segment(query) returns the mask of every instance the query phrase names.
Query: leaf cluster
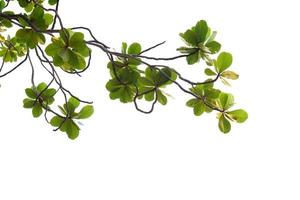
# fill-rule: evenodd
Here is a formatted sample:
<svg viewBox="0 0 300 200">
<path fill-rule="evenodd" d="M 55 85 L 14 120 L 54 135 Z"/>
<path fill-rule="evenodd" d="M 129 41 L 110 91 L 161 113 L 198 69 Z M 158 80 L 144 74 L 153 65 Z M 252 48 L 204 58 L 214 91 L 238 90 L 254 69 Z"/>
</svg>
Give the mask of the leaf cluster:
<svg viewBox="0 0 300 200">
<path fill-rule="evenodd" d="M 45 50 L 46 53 L 53 58 L 53 63 L 54 65 L 62 68 L 63 70 L 72 72 L 73 71 L 83 70 L 87 66 L 85 58 L 90 56 L 90 50 L 87 46 L 85 42 L 83 33 L 79 32 L 74 32 L 68 29 L 64 29 L 60 31 L 60 37 L 52 37 L 52 43 L 47 46 Z"/>
<path fill-rule="evenodd" d="M 147 67 L 143 66 L 139 58 L 134 57 L 134 55 L 139 55 L 142 51 L 142 46 L 138 43 L 133 43 L 127 49 L 127 43 L 122 43 L 122 53 L 132 55 L 132 57 L 126 58 L 119 58 L 118 60 L 109 62 L 108 65 L 112 79 L 110 79 L 106 85 L 107 90 L 110 92 L 110 97 L 112 100 L 119 99 L 123 103 L 128 103 L 133 102 L 136 98 L 141 99 L 143 98 L 147 101 L 157 101 L 163 105 L 167 105 L 167 98 L 162 89 L 176 80 L 176 74 L 172 69 L 168 67 L 164 67 L 160 69 L 153 67 Z"/>
<path fill-rule="evenodd" d="M 209 55 L 215 54 L 219 52 L 221 48 L 221 44 L 219 42 L 215 41 L 215 38 L 217 33 L 214 31 L 212 32 L 205 21 L 201 19 L 195 26 L 180 34 L 181 37 L 187 45 L 187 47 L 181 47 L 177 49 L 180 52 L 189 55 L 185 58 L 187 59 L 187 63 L 191 65 L 196 63 L 200 61 L 201 59 L 206 60 L 207 64 L 212 65 L 210 58 L 209 60 Z"/>
<path fill-rule="evenodd" d="M 94 112 L 94 110 L 93 106 L 89 105 L 87 105 L 82 108 L 78 111 L 77 111 L 80 104 L 80 101 L 72 97 L 63 106 L 59 106 L 59 108 L 63 116 L 59 116 L 59 115 L 53 117 L 50 122 L 51 125 L 58 128 L 61 131 L 66 133 L 70 139 L 75 139 L 78 137 L 80 129 L 76 122 L 78 120 L 82 120 L 91 117 Z"/>
</svg>

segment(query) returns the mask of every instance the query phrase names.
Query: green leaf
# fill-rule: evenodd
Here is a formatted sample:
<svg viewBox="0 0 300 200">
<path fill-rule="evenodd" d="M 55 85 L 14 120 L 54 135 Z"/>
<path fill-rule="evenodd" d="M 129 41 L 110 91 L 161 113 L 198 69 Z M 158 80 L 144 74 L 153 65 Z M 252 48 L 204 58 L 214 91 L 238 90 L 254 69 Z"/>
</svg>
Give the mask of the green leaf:
<svg viewBox="0 0 300 200">
<path fill-rule="evenodd" d="M 199 43 L 203 43 L 206 39 L 206 38 L 208 31 L 208 27 L 206 21 L 202 20 L 198 22 L 195 28 L 195 31 L 198 45 Z"/>
<path fill-rule="evenodd" d="M 241 123 L 245 122 L 248 118 L 248 116 L 247 112 L 241 109 L 237 109 L 239 110 L 236 110 L 229 112 L 226 113 L 230 119 L 231 119 L 239 123 Z"/>
<path fill-rule="evenodd" d="M 80 32 L 75 32 L 70 39 L 70 47 L 80 49 L 80 48 L 84 48 L 85 47 L 84 38 L 84 34 Z"/>
<path fill-rule="evenodd" d="M 126 54 L 127 50 L 127 43 L 123 42 L 122 45 L 121 52 L 124 54 Z"/>
<path fill-rule="evenodd" d="M 141 59 L 139 58 L 128 58 L 128 64 L 132 66 L 137 66 L 141 64 Z"/>
<path fill-rule="evenodd" d="M 226 110 L 233 106 L 234 102 L 234 98 L 233 95 L 225 93 L 221 93 L 219 96 L 219 100 L 221 108 L 224 110 Z"/>
<path fill-rule="evenodd" d="M 37 20 L 37 21 L 43 18 L 44 12 L 43 8 L 39 7 L 41 6 L 36 6 L 32 12 L 30 16 L 30 19 L 33 20 Z"/>
<path fill-rule="evenodd" d="M 66 119 L 62 118 L 59 116 L 55 116 L 51 119 L 50 124 L 55 127 L 60 127 L 60 129 L 62 132 L 66 132 L 69 138 L 73 140 L 77 138 L 79 134 L 80 129 L 75 122 L 71 119 Z"/>
<path fill-rule="evenodd" d="M 54 19 L 53 15 L 46 13 L 43 17 L 44 20 L 46 25 L 48 26 L 53 23 L 53 19 Z"/>
<path fill-rule="evenodd" d="M 152 80 L 149 79 L 145 77 L 139 77 L 139 81 L 138 79 L 139 84 L 143 85 L 144 86 L 154 87 L 155 85 Z"/>
<path fill-rule="evenodd" d="M 37 118 L 42 115 L 43 111 L 42 106 L 38 103 L 33 107 L 32 112 L 33 117 Z"/>
<path fill-rule="evenodd" d="M 188 30 L 184 33 L 181 33 L 180 36 L 185 40 L 188 45 L 193 46 L 197 46 L 198 44 L 197 37 L 195 33 L 196 32 L 191 31 L 193 30 Z"/>
<path fill-rule="evenodd" d="M 55 66 L 59 66 L 63 68 L 62 66 L 64 63 L 62 59 L 59 55 L 54 55 L 53 58 L 53 63 Z"/>
<path fill-rule="evenodd" d="M 186 57 L 187 63 L 190 65 L 192 65 L 198 62 L 199 60 L 199 52 L 198 51 Z"/>
<path fill-rule="evenodd" d="M 67 113 L 65 109 L 61 106 L 58 106 L 58 107 L 62 114 L 63 113 L 65 115 L 67 115 Z"/>
<path fill-rule="evenodd" d="M 127 86 L 120 89 L 120 101 L 123 103 L 128 103 L 133 101 L 133 98 L 135 94 L 135 90 L 129 86 Z"/>
<path fill-rule="evenodd" d="M 6 5 L 5 1 L 3 0 L 1 0 L 0 3 L 0 11 L 4 10 L 3 9 Z"/>
<path fill-rule="evenodd" d="M 199 102 L 199 99 L 193 98 L 195 99 L 191 99 L 186 102 L 186 106 L 193 108 L 195 105 L 195 104 Z"/>
<path fill-rule="evenodd" d="M 204 85 L 198 85 L 190 89 L 193 93 L 200 97 L 202 97 L 204 94 Z"/>
<path fill-rule="evenodd" d="M 61 46 L 56 43 L 52 43 L 50 44 L 46 47 L 45 51 L 47 54 L 48 55 L 53 57 L 54 56 L 58 54 L 58 52 L 60 52 L 62 48 Z"/>
<path fill-rule="evenodd" d="M 170 78 L 172 81 L 172 71 L 168 68 L 162 68 L 164 69 L 160 69 L 157 73 L 155 78 L 155 82 L 159 87 L 165 85 L 165 84 L 169 84 Z"/>
<path fill-rule="evenodd" d="M 84 107 L 80 110 L 80 111 L 78 115 L 77 119 L 86 119 L 90 117 L 94 112 L 94 110 L 93 106 L 89 105 L 88 105 Z"/>
<path fill-rule="evenodd" d="M 38 43 L 43 44 L 45 44 L 46 40 L 45 36 L 43 35 L 45 34 L 40 33 L 36 33 L 36 35 Z"/>
<path fill-rule="evenodd" d="M 74 109 L 78 107 L 80 105 L 80 101 L 73 97 L 71 97 L 70 99 L 69 97 L 68 103 L 72 105 L 74 108 Z"/>
<path fill-rule="evenodd" d="M 37 97 L 35 92 L 34 92 L 32 88 L 29 88 L 25 89 L 25 92 L 28 97 L 32 99 L 35 99 Z"/>
<path fill-rule="evenodd" d="M 213 42 L 208 43 L 205 45 L 209 50 L 212 54 L 218 53 L 219 52 L 221 48 L 221 44 L 215 41 L 211 41 Z"/>
<path fill-rule="evenodd" d="M 24 19 L 21 17 L 18 18 L 19 23 L 25 27 L 29 26 L 28 22 Z"/>
<path fill-rule="evenodd" d="M 205 89 L 204 92 L 204 96 L 209 99 L 215 99 L 219 98 L 221 91 L 216 89 L 210 88 L 209 89 Z"/>
<path fill-rule="evenodd" d="M 145 100 L 148 101 L 153 101 L 154 100 L 155 92 L 153 91 L 151 91 L 145 94 Z"/>
<path fill-rule="evenodd" d="M 19 5 L 24 8 L 25 7 L 30 3 L 28 0 L 18 0 Z"/>
<path fill-rule="evenodd" d="M 147 78 L 152 81 L 154 82 L 155 77 L 156 73 L 156 72 L 153 68 L 147 67 L 145 70 L 145 74 L 146 78 Z"/>
<path fill-rule="evenodd" d="M 219 73 L 220 71 L 220 73 L 224 71 L 231 66 L 232 62 L 233 59 L 231 54 L 226 52 L 222 52 L 218 57 L 216 62 L 216 66 Z"/>
<path fill-rule="evenodd" d="M 224 133 L 225 134 L 229 133 L 231 129 L 231 125 L 229 121 L 227 120 L 223 114 L 222 114 L 220 118 L 219 119 L 219 124 L 218 124 L 220 131 Z"/>
<path fill-rule="evenodd" d="M 161 90 L 157 90 L 157 94 L 158 102 L 163 105 L 166 105 L 167 103 L 167 98 L 163 93 Z"/>
<path fill-rule="evenodd" d="M 75 48 L 74 46 L 74 49 L 71 49 L 75 52 L 78 53 L 83 57 L 89 57 L 91 52 L 91 49 L 87 47 L 86 43 L 84 42 L 83 42 Z"/>
<path fill-rule="evenodd" d="M 73 32 L 68 29 L 61 29 L 60 32 L 60 40 L 61 38 L 63 42 L 67 44 L 69 42 L 70 36 Z"/>
<path fill-rule="evenodd" d="M 35 101 L 31 99 L 26 98 L 26 99 L 23 100 L 23 107 L 26 108 L 33 108 L 34 104 Z"/>
<path fill-rule="evenodd" d="M 58 53 L 58 54 L 62 59 L 65 63 L 69 62 L 70 56 L 70 54 L 73 52 L 68 48 L 65 48 L 61 49 Z"/>
<path fill-rule="evenodd" d="M 69 138 L 70 139 L 74 140 L 75 139 L 78 137 L 80 129 L 77 125 L 73 120 L 68 119 L 67 121 L 66 119 L 66 121 L 63 126 L 64 126 L 64 130 L 65 129 L 67 134 Z"/>
<path fill-rule="evenodd" d="M 78 65 L 74 65 L 74 67 L 73 65 L 74 69 L 83 70 L 86 66 L 87 65 L 85 60 L 81 55 L 75 54 L 77 55 Z"/>
<path fill-rule="evenodd" d="M 40 92 L 44 91 L 47 87 L 47 84 L 43 82 L 41 83 L 37 86 L 37 91 Z"/>
<path fill-rule="evenodd" d="M 48 0 L 48 2 L 50 5 L 54 5 L 58 3 L 56 2 L 59 0 Z"/>
<path fill-rule="evenodd" d="M 205 104 L 204 106 L 203 102 L 199 101 L 195 104 L 193 111 L 194 111 L 194 115 L 197 116 L 198 116 L 202 115 L 205 111 Z"/>
<path fill-rule="evenodd" d="M 34 49 L 38 43 L 44 44 L 45 42 L 45 36 L 43 34 L 35 32 L 34 30 L 30 29 L 19 29 L 16 33 L 16 37 L 20 40 L 25 42 L 29 48 Z"/>
<path fill-rule="evenodd" d="M 208 76 L 213 76 L 217 75 L 215 72 L 208 68 L 205 69 L 205 74 Z"/>
<path fill-rule="evenodd" d="M 31 12 L 34 8 L 35 5 L 33 1 L 31 1 L 25 8 L 26 13 L 27 12 Z"/>
<path fill-rule="evenodd" d="M 166 67 L 161 69 L 155 69 L 148 67 L 147 69 L 146 67 L 145 74 L 146 78 L 149 79 L 150 82 L 147 84 L 152 84 L 148 86 L 155 86 L 161 87 L 165 85 L 170 84 L 174 81 L 176 80 L 177 76 L 174 71 L 170 68 Z M 141 80 L 143 80 L 142 78 Z"/>
<path fill-rule="evenodd" d="M 51 120 L 50 123 L 53 127 L 57 127 L 61 126 L 64 120 L 64 119 L 58 116 L 54 116 Z"/>
<path fill-rule="evenodd" d="M 42 95 L 43 97 L 47 99 L 48 98 L 53 97 L 56 93 L 57 92 L 56 89 L 50 88 L 52 89 L 47 89 Z"/>
<path fill-rule="evenodd" d="M 79 55 L 70 50 L 68 52 L 68 61 L 67 61 L 71 66 L 71 68 L 78 69 L 82 68 L 80 66 L 80 60 L 79 62 L 80 57 Z"/>
<path fill-rule="evenodd" d="M 122 83 L 131 84 L 135 84 L 137 82 L 140 75 L 135 69 L 131 68 L 122 68 L 124 69 L 120 69 L 118 73 L 119 75 L 119 77 L 122 82 Z"/>
<path fill-rule="evenodd" d="M 35 6 L 29 17 L 30 22 L 35 25 L 36 28 L 42 30 L 46 30 L 50 24 L 51 24 L 53 19 L 51 19 L 50 14 L 47 14 L 45 17 L 44 10 L 41 6 Z M 32 6 L 28 7 L 30 8 L 25 8 L 26 10 L 30 10 Z"/>
<path fill-rule="evenodd" d="M 122 86 L 118 80 L 116 79 L 112 79 L 108 81 L 106 85 L 106 89 L 111 92 L 115 91 L 121 88 Z"/>
<path fill-rule="evenodd" d="M 141 53 L 141 49 L 142 49 L 141 45 L 138 43 L 134 43 L 130 45 L 128 49 L 128 54 L 137 55 Z"/>
<path fill-rule="evenodd" d="M 4 18 L 0 19 L 1 26 L 2 25 L 7 28 L 11 28 L 13 26 L 12 22 L 8 21 L 10 20 L 4 19 L 2 19 Z"/>
</svg>

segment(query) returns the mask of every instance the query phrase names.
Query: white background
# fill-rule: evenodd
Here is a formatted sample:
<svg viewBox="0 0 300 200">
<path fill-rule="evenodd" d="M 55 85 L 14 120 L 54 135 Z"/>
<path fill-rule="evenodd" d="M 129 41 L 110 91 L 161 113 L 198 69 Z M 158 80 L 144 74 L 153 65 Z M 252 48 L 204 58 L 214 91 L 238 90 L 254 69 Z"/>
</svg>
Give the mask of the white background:
<svg viewBox="0 0 300 200">
<path fill-rule="evenodd" d="M 220 0 L 150 1 L 119 0 L 103 1 L 88 0 L 82 1 L 62 0 L 60 10 L 66 26 L 84 25 L 91 27 L 98 39 L 119 50 L 122 41 L 140 42 L 146 47 L 167 39 L 167 44 L 154 51 L 152 55 L 161 56 L 177 55 L 175 49 L 183 44 L 178 35 L 195 24 L 199 19 L 205 19 L 214 30 L 219 30 L 217 40 L 223 44 L 223 50 L 230 51 L 234 56 L 233 69 L 240 74 L 240 80 L 233 82 L 233 88 L 219 86 L 226 91 L 234 93 L 236 98 L 236 108 L 245 108 L 249 113 L 249 119 L 246 124 L 238 125 L 234 124 L 230 135 L 223 135 L 218 130 L 215 114 L 198 117 L 193 116 L 192 111 L 184 105 L 188 97 L 173 86 L 166 91 L 174 96 L 166 107 L 158 106 L 152 115 L 144 115 L 135 111 L 133 105 L 123 105 L 116 101 L 111 101 L 104 86 L 109 77 L 106 67 L 107 59 L 101 51 L 95 50 L 92 66 L 83 78 L 65 76 L 65 85 L 73 90 L 75 94 L 95 102 L 96 112 L 90 120 L 85 121 L 79 138 L 74 141 L 68 140 L 65 134 L 58 132 L 52 132 L 52 128 L 46 124 L 43 118 L 33 119 L 29 110 L 22 109 L 25 88 L 30 86 L 30 68 L 27 64 L 13 74 L 0 80 L 1 85 L 0 92 L 0 200 L 51 200 L 56 199 L 121 200 L 186 200 L 220 200 L 286 199 L 295 200 L 300 198 L 300 165 L 299 161 L 300 147 L 299 116 L 299 55 L 300 34 L 299 21 L 300 15 L 296 0 L 276 1 L 253 0 L 249 1 Z M 174 62 L 174 67 L 189 76 L 196 73 L 183 60 Z M 195 69 L 198 74 L 204 69 L 201 64 Z M 36 77 L 36 81 L 43 81 L 43 78 Z"/>
</svg>

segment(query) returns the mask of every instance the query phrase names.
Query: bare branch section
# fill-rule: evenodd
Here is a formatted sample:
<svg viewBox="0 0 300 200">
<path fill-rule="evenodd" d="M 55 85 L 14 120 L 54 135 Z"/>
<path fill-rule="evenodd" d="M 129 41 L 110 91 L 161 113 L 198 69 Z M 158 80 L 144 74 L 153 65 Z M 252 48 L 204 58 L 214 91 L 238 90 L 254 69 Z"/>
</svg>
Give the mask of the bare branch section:
<svg viewBox="0 0 300 200">
<path fill-rule="evenodd" d="M 55 129 L 66 133 L 71 140 L 78 137 L 80 129 L 78 125 L 79 121 L 89 118 L 94 112 L 92 102 L 81 99 L 65 87 L 59 75 L 58 70 L 80 77 L 90 67 L 93 49 L 98 49 L 107 55 L 109 61 L 107 65 L 111 78 L 107 83 L 106 87 L 112 100 L 118 100 L 123 103 L 133 103 L 137 111 L 147 114 L 152 113 L 157 103 L 166 105 L 169 97 L 165 92 L 170 85 L 174 85 L 191 99 L 187 101 L 187 106 L 193 108 L 194 114 L 199 116 L 206 112 L 216 111 L 219 122 L 219 129 L 224 133 L 228 133 L 231 128 L 231 122 L 244 122 L 248 116 L 244 109 L 230 110 L 234 103 L 233 95 L 223 92 L 215 87 L 214 83 L 220 80 L 229 86 L 228 79 L 234 80 L 239 77 L 235 72 L 228 70 L 232 63 L 232 55 L 227 52 L 220 52 L 221 44 L 215 40 L 216 32 L 211 30 L 204 20 L 199 21 L 195 26 L 180 34 L 181 39 L 185 42 L 185 46 L 178 48 L 178 55 L 170 57 L 156 57 L 149 55 L 153 49 L 161 47 L 165 41 L 143 49 L 139 43 L 128 44 L 123 42 L 120 52 L 112 50 L 108 45 L 98 39 L 88 27 L 81 26 L 75 27 L 65 27 L 62 19 L 59 14 L 59 0 L 0 0 L 0 45 L 0 56 L 2 60 L 0 68 L 0 78 L 7 76 L 28 62 L 31 69 L 31 86 L 25 90 L 27 97 L 23 100 L 24 108 L 31 109 L 34 117 L 40 117 L 43 113 L 47 122 L 51 124 Z M 175 67 L 157 63 L 177 60 L 185 59 L 188 65 L 198 66 L 200 61 L 208 66 L 204 70 L 206 81 L 191 80 L 183 76 Z M 48 73 L 50 78 L 48 82 L 35 84 L 36 67 L 41 67 Z M 58 105 L 57 109 L 52 109 L 57 94 L 62 94 L 64 101 L 63 105 Z M 139 103 L 142 99 L 150 103 L 150 110 L 140 109 Z M 17 13 L 9 9 L 12 3 L 18 4 L 24 12 Z M 7 30 L 14 26 L 19 28 L 13 37 L 6 34 Z M 39 60 L 40 66 L 35 66 L 32 61 L 32 55 Z M 12 63 L 13 67 L 7 66 L 7 63 Z M 52 119 L 48 121 L 48 115 L 51 115 Z M 80 104 L 84 104 L 83 108 L 79 109 Z"/>
</svg>

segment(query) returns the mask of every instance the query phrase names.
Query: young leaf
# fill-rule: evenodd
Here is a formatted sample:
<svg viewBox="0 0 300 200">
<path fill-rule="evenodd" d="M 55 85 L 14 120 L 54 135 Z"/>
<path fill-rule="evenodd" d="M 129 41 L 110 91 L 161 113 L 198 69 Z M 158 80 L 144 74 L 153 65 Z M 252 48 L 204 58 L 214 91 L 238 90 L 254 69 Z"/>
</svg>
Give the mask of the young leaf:
<svg viewBox="0 0 300 200">
<path fill-rule="evenodd" d="M 211 35 L 209 37 L 206 42 L 206 44 L 208 44 L 213 41 L 215 40 L 217 33 L 216 31 L 213 31 Z"/>
<path fill-rule="evenodd" d="M 219 124 L 218 124 L 220 131 L 224 133 L 225 134 L 229 133 L 231 129 L 231 125 L 229 121 L 227 120 L 223 114 L 222 114 L 219 119 Z"/>
<path fill-rule="evenodd" d="M 233 106 L 234 102 L 234 98 L 233 95 L 225 93 L 221 93 L 219 96 L 219 100 L 221 108 L 221 109 L 226 110 Z"/>
<path fill-rule="evenodd" d="M 231 85 L 225 78 L 221 77 L 220 78 L 222 83 L 227 86 L 231 87 Z"/>
<path fill-rule="evenodd" d="M 229 117 L 231 119 L 239 123 L 243 123 L 244 122 L 248 119 L 248 115 L 247 112 L 241 109 L 237 109 L 239 110 L 230 111 L 232 112 L 227 112 L 227 114 Z"/>
<path fill-rule="evenodd" d="M 216 62 L 216 66 L 219 73 L 223 72 L 224 71 L 231 66 L 232 62 L 233 58 L 232 60 L 232 56 L 231 54 L 226 52 L 222 52 L 218 57 Z"/>
<path fill-rule="evenodd" d="M 239 77 L 239 75 L 232 71 L 224 71 L 221 75 L 222 77 L 233 80 L 237 80 Z"/>
</svg>

